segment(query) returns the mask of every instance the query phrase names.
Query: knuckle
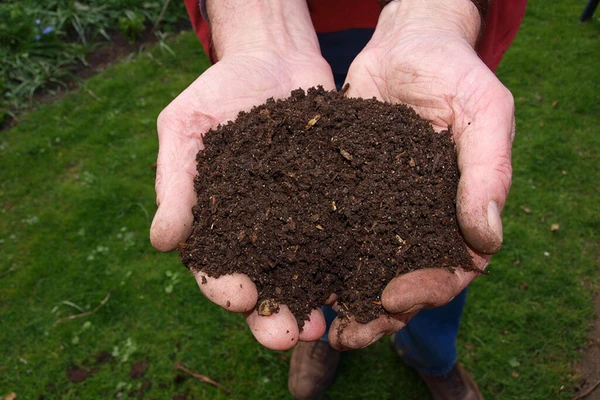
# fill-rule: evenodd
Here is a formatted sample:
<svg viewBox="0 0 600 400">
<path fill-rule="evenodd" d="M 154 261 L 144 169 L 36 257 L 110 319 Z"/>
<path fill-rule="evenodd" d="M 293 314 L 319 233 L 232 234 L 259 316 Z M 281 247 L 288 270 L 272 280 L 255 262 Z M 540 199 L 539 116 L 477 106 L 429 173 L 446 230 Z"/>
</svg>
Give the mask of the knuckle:
<svg viewBox="0 0 600 400">
<path fill-rule="evenodd" d="M 499 158 L 494 167 L 494 171 L 498 179 L 502 185 L 504 189 L 506 195 L 508 195 L 512 182 L 512 166 L 511 159 L 509 155 L 505 155 L 500 157 Z"/>
</svg>

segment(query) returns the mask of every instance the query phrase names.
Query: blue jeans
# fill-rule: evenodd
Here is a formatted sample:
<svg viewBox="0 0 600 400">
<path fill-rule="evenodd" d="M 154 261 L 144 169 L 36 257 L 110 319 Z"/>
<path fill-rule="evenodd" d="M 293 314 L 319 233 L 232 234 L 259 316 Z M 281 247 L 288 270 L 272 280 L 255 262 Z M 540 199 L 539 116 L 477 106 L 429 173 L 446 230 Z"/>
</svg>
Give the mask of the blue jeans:
<svg viewBox="0 0 600 400">
<path fill-rule="evenodd" d="M 395 346 L 406 364 L 424 375 L 435 376 L 447 375 L 457 361 L 456 340 L 458 334 L 462 312 L 466 300 L 467 288 L 449 303 L 441 307 L 421 311 L 400 331 L 395 336 Z M 329 328 L 337 313 L 329 307 L 322 307 L 327 326 L 325 334 L 321 339 L 328 341 Z"/>
<path fill-rule="evenodd" d="M 466 300 L 467 288 L 447 305 L 438 308 L 420 311 L 395 337 L 395 346 L 406 364 L 424 375 L 437 376 L 446 375 L 456 363 L 456 342 L 463 308 Z M 319 33 L 318 37 L 322 54 L 331 66 L 338 91 L 342 88 L 349 67 L 352 61 L 368 42 L 373 34 L 374 29 L 351 29 L 339 32 Z M 320 340 L 328 340 L 329 327 L 337 314 L 329 307 L 322 307 L 327 324 L 326 334 Z"/>
</svg>

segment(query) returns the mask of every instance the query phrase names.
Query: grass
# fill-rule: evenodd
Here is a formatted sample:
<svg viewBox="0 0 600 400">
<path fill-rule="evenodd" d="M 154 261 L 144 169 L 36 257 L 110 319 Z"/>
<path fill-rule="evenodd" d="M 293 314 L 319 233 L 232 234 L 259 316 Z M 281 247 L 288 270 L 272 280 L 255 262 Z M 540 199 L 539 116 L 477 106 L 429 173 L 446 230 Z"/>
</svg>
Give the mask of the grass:
<svg viewBox="0 0 600 400">
<path fill-rule="evenodd" d="M 16 127 L 0 134 L 0 397 L 13 392 L 23 399 L 105 399 L 122 392 L 122 398 L 135 398 L 142 389 L 145 398 L 230 398 L 225 392 L 181 374 L 174 366 L 176 359 L 194 371 L 209 376 L 235 392 L 237 398 L 278 399 L 287 397 L 286 381 L 289 352 L 272 352 L 257 345 L 240 317 L 221 310 L 203 298 L 175 254 L 158 254 L 148 244 L 148 228 L 155 209 L 153 187 L 157 146 L 154 121 L 162 108 L 209 65 L 193 35 L 186 33 L 170 44 L 177 57 L 156 50 L 115 66 L 85 83 L 94 96 L 83 89 L 25 116 Z M 599 175 L 598 162 L 600 111 L 598 56 L 600 24 L 597 18 L 583 25 L 576 21 L 583 6 L 572 0 L 552 4 L 532 0 L 519 36 L 500 67 L 499 76 L 515 94 L 518 131 L 514 149 L 514 185 L 504 214 L 505 246 L 490 264 L 491 275 L 477 280 L 471 287 L 459 341 L 459 354 L 489 399 L 570 399 L 578 380 L 571 367 L 581 356 L 594 314 L 591 295 L 598 290 Z M 413 372 L 400 364 L 384 339 L 370 348 L 345 354 L 338 378 L 326 398 L 426 399 L 426 391 Z M 96 371 L 81 383 L 70 383 L 66 371 L 74 367 Z M 91 315 L 54 325 L 60 318 L 95 309 L 110 291 L 111 297 L 103 307 Z M 149 363 L 143 378 L 131 378 L 131 367 L 142 360 Z M 114 355 L 102 363 L 96 356 L 104 351 Z"/>
</svg>

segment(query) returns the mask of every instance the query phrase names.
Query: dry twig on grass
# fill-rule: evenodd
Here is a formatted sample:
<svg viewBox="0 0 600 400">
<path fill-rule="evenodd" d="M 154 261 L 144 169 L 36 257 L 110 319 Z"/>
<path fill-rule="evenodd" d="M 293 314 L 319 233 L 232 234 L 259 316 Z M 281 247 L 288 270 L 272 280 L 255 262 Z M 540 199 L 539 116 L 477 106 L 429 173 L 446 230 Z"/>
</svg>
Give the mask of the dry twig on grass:
<svg viewBox="0 0 600 400">
<path fill-rule="evenodd" d="M 600 380 L 599 380 L 590 388 L 585 392 L 572 398 L 571 400 L 579 400 L 584 398 L 590 394 L 599 386 L 600 386 Z"/>
<path fill-rule="evenodd" d="M 98 311 L 102 306 L 106 304 L 110 297 L 110 292 L 108 292 L 104 299 L 102 301 L 97 307 L 92 310 L 78 314 L 71 315 L 67 317 L 58 320 L 52 325 L 54 326 L 58 325 L 58 324 L 72 320 L 78 318 L 84 317 L 92 314 Z"/>
<path fill-rule="evenodd" d="M 232 395 L 233 393 L 232 391 L 224 387 L 219 383 L 208 377 L 204 375 L 196 373 L 188 369 L 182 365 L 180 361 L 176 361 L 175 366 L 177 369 L 182 371 L 201 381 L 202 382 L 207 383 L 218 388 L 222 390 L 228 394 Z"/>
<path fill-rule="evenodd" d="M 166 0 L 165 3 L 164 3 L 160 13 L 157 18 L 151 30 L 151 32 L 154 32 L 157 28 L 163 17 L 167 9 L 170 2 L 170 0 Z"/>
</svg>

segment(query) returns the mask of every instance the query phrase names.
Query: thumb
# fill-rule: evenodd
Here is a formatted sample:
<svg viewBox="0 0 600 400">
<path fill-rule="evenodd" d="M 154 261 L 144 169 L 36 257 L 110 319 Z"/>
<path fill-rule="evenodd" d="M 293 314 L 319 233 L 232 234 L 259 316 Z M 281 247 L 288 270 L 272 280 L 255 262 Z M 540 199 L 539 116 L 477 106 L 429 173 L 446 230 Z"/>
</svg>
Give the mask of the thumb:
<svg viewBox="0 0 600 400">
<path fill-rule="evenodd" d="M 479 111 L 456 140 L 459 166 L 461 174 L 457 195 L 457 215 L 460 228 L 466 240 L 475 250 L 488 254 L 496 253 L 500 249 L 503 239 L 503 231 L 500 213 L 504 206 L 510 188 L 512 176 L 511 150 L 514 133 L 514 103 L 511 93 L 498 81 L 496 90 L 487 91 L 485 102 L 479 97 Z"/>
<path fill-rule="evenodd" d="M 199 150 L 203 149 L 202 138 L 202 133 L 206 130 L 203 124 L 197 124 L 200 128 L 199 132 L 191 134 L 187 131 L 183 135 L 177 128 L 179 124 L 176 119 L 167 117 L 164 110 L 159 117 L 158 122 L 159 147 L 155 187 L 158 207 L 150 229 L 150 239 L 152 244 L 157 250 L 165 252 L 173 250 L 190 235 L 193 223 L 192 207 L 196 204 L 196 195 L 194 189 L 194 178 L 196 174 L 196 167 L 195 158 Z M 186 126 L 195 126 L 190 123 Z"/>
</svg>

